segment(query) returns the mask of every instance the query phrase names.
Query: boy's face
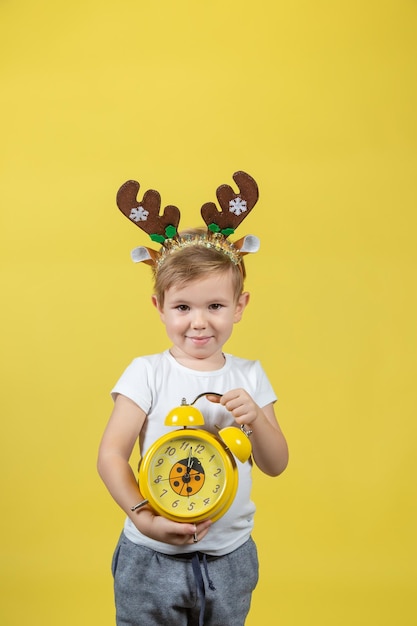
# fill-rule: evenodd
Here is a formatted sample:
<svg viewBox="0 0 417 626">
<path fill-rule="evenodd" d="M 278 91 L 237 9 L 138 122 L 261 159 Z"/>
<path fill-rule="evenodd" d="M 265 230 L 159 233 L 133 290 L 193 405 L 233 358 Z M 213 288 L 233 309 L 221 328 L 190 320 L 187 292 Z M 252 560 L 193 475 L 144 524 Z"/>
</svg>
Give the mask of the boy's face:
<svg viewBox="0 0 417 626">
<path fill-rule="evenodd" d="M 165 292 L 164 304 L 162 310 L 154 295 L 153 302 L 159 312 L 162 321 L 165 325 L 167 333 L 173 344 L 171 352 L 175 358 L 185 365 L 198 369 L 219 368 L 223 365 L 224 361 L 222 350 L 225 343 L 232 333 L 234 323 L 239 322 L 249 299 L 248 292 L 242 293 L 236 303 L 231 272 L 223 272 L 214 274 L 191 282 L 182 287 L 172 287 Z"/>
</svg>

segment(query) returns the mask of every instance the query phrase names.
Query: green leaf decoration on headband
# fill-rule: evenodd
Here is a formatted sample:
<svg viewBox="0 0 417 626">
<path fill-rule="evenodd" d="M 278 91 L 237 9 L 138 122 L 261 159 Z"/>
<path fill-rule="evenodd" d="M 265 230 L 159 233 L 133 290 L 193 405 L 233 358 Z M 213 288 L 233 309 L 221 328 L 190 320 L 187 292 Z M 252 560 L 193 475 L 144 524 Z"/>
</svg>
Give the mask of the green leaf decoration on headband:
<svg viewBox="0 0 417 626">
<path fill-rule="evenodd" d="M 219 225 L 215 223 L 210 223 L 208 226 L 208 230 L 215 233 L 220 233 L 227 237 L 235 232 L 235 229 L 231 228 L 220 229 Z"/>
<path fill-rule="evenodd" d="M 162 235 L 158 234 L 153 233 L 155 234 L 150 234 L 150 236 L 151 240 L 157 242 L 161 244 L 163 244 L 166 238 Z"/>
<path fill-rule="evenodd" d="M 155 233 L 150 234 L 150 237 L 152 241 L 157 242 L 161 244 L 164 244 L 165 240 L 168 239 L 173 239 L 177 233 L 177 231 L 176 227 L 172 225 L 168 225 L 165 229 L 165 236 L 161 234 Z"/>
<path fill-rule="evenodd" d="M 177 231 L 176 227 L 172 225 L 168 225 L 165 230 L 166 237 L 169 239 L 173 239 L 177 233 Z"/>
</svg>

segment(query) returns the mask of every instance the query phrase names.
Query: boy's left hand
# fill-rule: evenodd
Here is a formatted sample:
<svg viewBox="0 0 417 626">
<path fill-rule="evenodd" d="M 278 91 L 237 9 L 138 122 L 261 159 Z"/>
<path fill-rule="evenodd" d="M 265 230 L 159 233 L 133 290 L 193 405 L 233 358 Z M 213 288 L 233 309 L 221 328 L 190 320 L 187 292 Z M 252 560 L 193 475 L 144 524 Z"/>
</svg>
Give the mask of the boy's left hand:
<svg viewBox="0 0 417 626">
<path fill-rule="evenodd" d="M 254 433 L 251 439 L 252 449 L 252 457 L 259 468 L 268 475 L 277 476 L 284 470 L 288 462 L 288 448 L 284 437 L 275 417 L 273 402 L 262 408 L 255 402 L 248 392 L 243 389 L 239 388 L 228 391 L 221 397 L 207 394 L 207 399 L 221 404 L 231 413 L 237 425 L 242 426 L 246 425 Z"/>
<path fill-rule="evenodd" d="M 208 394 L 207 399 L 213 402 L 221 403 L 233 416 L 238 425 L 246 425 L 253 424 L 261 411 L 260 407 L 256 404 L 250 395 L 243 389 L 238 388 L 227 392 L 222 396 L 220 397 Z"/>
</svg>

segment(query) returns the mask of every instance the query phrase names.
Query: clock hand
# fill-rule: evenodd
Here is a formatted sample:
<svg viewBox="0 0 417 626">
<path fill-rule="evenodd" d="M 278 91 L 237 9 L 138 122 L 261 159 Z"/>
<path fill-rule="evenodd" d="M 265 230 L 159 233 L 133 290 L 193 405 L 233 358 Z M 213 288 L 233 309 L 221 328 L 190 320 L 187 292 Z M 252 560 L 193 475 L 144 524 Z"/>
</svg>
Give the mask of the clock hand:
<svg viewBox="0 0 417 626">
<path fill-rule="evenodd" d="M 187 465 L 187 470 L 189 471 L 192 467 L 194 459 L 192 457 L 192 447 L 190 447 L 190 448 Z"/>
<path fill-rule="evenodd" d="M 184 474 L 182 478 L 183 484 L 180 491 L 179 495 L 183 495 L 183 490 L 187 488 L 187 486 L 189 483 L 191 478 L 190 475 L 195 459 L 192 455 L 192 447 L 190 447 L 188 456 L 186 473 Z M 187 497 L 190 497 L 189 493 L 186 493 Z"/>
</svg>

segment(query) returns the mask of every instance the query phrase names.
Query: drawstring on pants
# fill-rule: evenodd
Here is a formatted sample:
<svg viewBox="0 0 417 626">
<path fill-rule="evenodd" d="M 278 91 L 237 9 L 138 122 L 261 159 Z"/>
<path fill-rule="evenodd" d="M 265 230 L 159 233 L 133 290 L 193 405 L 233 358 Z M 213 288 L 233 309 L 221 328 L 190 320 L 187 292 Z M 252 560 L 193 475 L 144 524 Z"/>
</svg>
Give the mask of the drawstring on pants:
<svg viewBox="0 0 417 626">
<path fill-rule="evenodd" d="M 210 590 L 214 591 L 216 589 L 209 575 L 206 554 L 200 552 L 196 552 L 192 554 L 191 562 L 198 592 L 200 603 L 199 626 L 204 626 L 205 600 L 205 587 L 203 575 L 203 571 Z"/>
</svg>

